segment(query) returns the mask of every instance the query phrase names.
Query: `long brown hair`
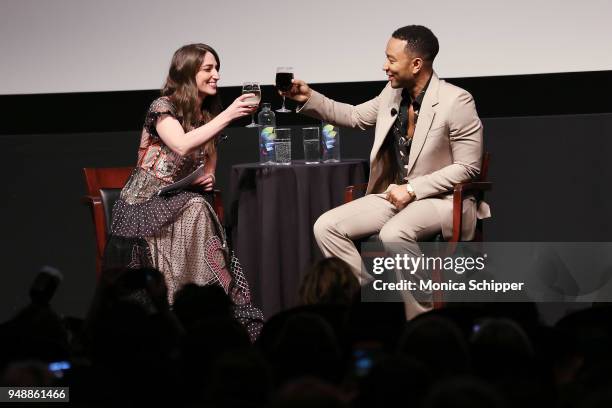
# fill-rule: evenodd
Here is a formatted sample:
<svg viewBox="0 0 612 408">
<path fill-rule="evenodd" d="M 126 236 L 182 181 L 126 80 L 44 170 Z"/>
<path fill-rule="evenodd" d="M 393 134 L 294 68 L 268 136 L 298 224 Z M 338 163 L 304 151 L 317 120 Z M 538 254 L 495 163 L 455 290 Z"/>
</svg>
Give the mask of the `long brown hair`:
<svg viewBox="0 0 612 408">
<path fill-rule="evenodd" d="M 162 96 L 168 96 L 176 108 L 178 118 L 186 132 L 210 121 L 222 111 L 221 99 L 218 94 L 205 97 L 201 105 L 197 107 L 198 91 L 195 77 L 203 62 L 205 55 L 209 52 L 213 54 L 217 62 L 217 70 L 220 70 L 220 60 L 216 51 L 208 45 L 200 43 L 184 45 L 174 53 L 167 78 L 161 92 Z M 216 144 L 212 140 L 206 144 L 205 149 L 207 153 L 213 153 Z M 201 115 L 201 121 L 197 119 Z"/>
<path fill-rule="evenodd" d="M 360 287 L 358 281 L 352 272 L 349 265 L 339 258 L 332 257 L 318 261 L 304 277 L 301 283 L 298 296 L 300 304 L 304 305 L 315 304 L 350 304 L 353 298 L 359 291 Z"/>
</svg>

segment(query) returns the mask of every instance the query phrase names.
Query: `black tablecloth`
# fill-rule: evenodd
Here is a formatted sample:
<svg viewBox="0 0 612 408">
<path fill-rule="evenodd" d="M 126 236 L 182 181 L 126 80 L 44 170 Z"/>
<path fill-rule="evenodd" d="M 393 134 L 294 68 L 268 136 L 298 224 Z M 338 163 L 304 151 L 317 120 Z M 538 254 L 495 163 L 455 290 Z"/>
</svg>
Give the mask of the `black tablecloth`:
<svg viewBox="0 0 612 408">
<path fill-rule="evenodd" d="M 366 160 L 348 160 L 337 163 L 305 164 L 299 161 L 285 166 L 262 166 L 255 163 L 232 166 L 231 179 L 231 206 L 228 223 L 231 230 L 232 244 L 242 264 L 253 294 L 253 301 L 262 308 L 267 318 L 279 311 L 295 305 L 300 279 L 315 260 L 321 256 L 313 236 L 313 224 L 322 213 L 343 203 L 344 190 L 347 185 L 367 182 L 368 164 Z"/>
</svg>

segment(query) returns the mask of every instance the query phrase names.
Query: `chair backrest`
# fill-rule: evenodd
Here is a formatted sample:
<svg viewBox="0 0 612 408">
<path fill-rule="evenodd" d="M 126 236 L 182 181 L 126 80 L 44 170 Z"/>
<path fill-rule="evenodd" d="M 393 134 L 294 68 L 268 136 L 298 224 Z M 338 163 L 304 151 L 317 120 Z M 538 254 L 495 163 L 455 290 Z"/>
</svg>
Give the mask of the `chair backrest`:
<svg viewBox="0 0 612 408">
<path fill-rule="evenodd" d="M 84 173 L 88 191 L 88 195 L 93 199 L 100 199 L 104 211 L 104 228 L 103 235 L 106 239 L 107 232 L 110 228 L 110 224 L 112 217 L 112 209 L 120 194 L 121 190 L 126 183 L 134 168 L 132 167 L 117 167 L 113 168 L 84 168 Z"/>
<path fill-rule="evenodd" d="M 108 189 L 104 188 L 100 190 L 100 195 L 102 203 L 104 210 L 104 218 L 106 230 L 107 235 L 110 229 L 112 218 L 112 210 L 116 202 L 119 198 L 121 192 L 121 188 L 112 188 Z"/>
<path fill-rule="evenodd" d="M 126 183 L 134 168 L 132 167 L 116 167 L 112 168 L 83 168 L 89 196 L 100 196 L 100 189 L 121 189 Z"/>
</svg>

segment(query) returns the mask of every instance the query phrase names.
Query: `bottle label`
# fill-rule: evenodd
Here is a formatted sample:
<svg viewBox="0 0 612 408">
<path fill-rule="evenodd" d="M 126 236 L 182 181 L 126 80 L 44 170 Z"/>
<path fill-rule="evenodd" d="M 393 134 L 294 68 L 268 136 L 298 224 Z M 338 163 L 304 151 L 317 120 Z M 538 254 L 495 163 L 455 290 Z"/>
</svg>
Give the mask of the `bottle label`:
<svg viewBox="0 0 612 408">
<path fill-rule="evenodd" d="M 324 142 L 326 149 L 332 149 L 336 146 L 337 142 L 337 132 L 334 126 L 330 124 L 327 124 L 323 126 L 322 131 Z"/>
<path fill-rule="evenodd" d="M 262 161 L 274 160 L 274 149 L 276 136 L 275 129 L 272 125 L 267 127 L 262 127 L 260 133 L 260 154 Z"/>
</svg>

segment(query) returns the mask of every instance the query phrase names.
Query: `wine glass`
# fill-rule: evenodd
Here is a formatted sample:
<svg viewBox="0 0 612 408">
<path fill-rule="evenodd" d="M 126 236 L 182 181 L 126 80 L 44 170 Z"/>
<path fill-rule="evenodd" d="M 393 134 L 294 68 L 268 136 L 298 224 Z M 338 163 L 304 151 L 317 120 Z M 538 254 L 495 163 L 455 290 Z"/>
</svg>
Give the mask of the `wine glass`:
<svg viewBox="0 0 612 408">
<path fill-rule="evenodd" d="M 256 106 L 260 103 L 261 99 L 261 93 L 260 84 L 256 82 L 244 82 L 242 89 L 242 94 L 254 94 L 254 96 L 245 99 L 244 101 L 252 104 L 252 106 Z M 246 125 L 247 129 L 259 126 L 254 122 L 254 111 L 251 115 L 251 119 L 252 119 L 250 124 Z"/>
<path fill-rule="evenodd" d="M 292 81 L 294 77 L 293 68 L 291 67 L 278 67 L 276 71 L 276 76 L 275 81 L 277 89 L 282 92 L 289 92 L 292 86 Z M 276 110 L 276 112 L 291 112 L 291 110 L 285 108 L 285 95 L 282 96 L 283 102 L 281 108 Z"/>
</svg>

